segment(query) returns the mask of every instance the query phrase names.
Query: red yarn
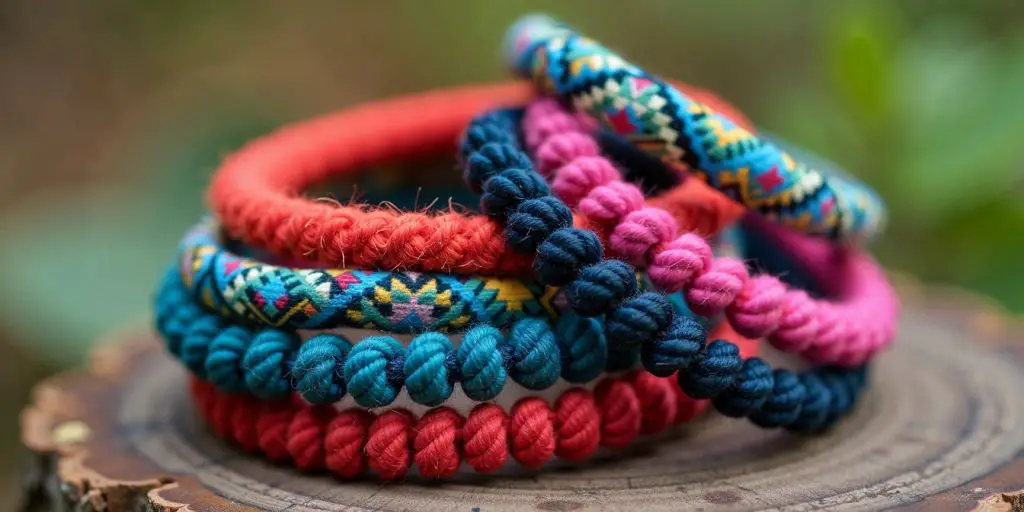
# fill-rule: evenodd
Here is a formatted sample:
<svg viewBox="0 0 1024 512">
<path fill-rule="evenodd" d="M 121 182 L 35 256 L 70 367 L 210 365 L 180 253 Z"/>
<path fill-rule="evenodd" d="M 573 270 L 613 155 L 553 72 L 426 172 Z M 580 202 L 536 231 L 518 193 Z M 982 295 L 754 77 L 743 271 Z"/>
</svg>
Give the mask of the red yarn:
<svg viewBox="0 0 1024 512">
<path fill-rule="evenodd" d="M 296 412 L 295 408 L 289 402 L 265 402 L 260 404 L 260 413 L 256 425 L 259 449 L 265 454 L 270 461 L 281 462 L 288 459 L 287 438 L 288 428 Z"/>
<path fill-rule="evenodd" d="M 303 470 L 316 470 L 325 468 L 325 451 L 323 439 L 325 438 L 328 425 L 336 413 L 335 409 L 330 406 L 321 405 L 302 408 L 293 416 L 286 433 L 286 447 L 296 466 Z"/>
<path fill-rule="evenodd" d="M 440 156 L 450 152 L 460 132 L 474 115 L 491 106 L 525 104 L 535 93 L 526 81 L 446 89 L 375 102 L 288 126 L 255 141 L 226 159 L 213 177 L 207 198 L 228 235 L 284 258 L 310 261 L 320 266 L 398 269 L 459 273 L 530 274 L 531 257 L 507 250 L 500 225 L 483 215 L 402 213 L 386 209 L 328 204 L 298 197 L 303 190 L 325 179 L 393 161 Z M 736 111 L 705 92 L 680 84 L 681 89 L 705 101 L 711 107 L 732 117 Z"/>
<path fill-rule="evenodd" d="M 385 412 L 375 418 L 370 426 L 366 448 L 366 452 L 370 467 L 376 471 L 383 479 L 391 480 L 403 477 L 406 473 L 411 463 L 411 457 L 409 452 L 410 438 L 413 421 L 412 414 L 405 410 L 399 409 L 394 409 Z"/>
<path fill-rule="evenodd" d="M 299 469 L 310 470 L 325 468 L 342 478 L 356 478 L 371 469 L 385 481 L 403 478 L 414 462 L 423 477 L 442 478 L 456 474 L 463 460 L 475 471 L 487 474 L 505 465 L 510 455 L 525 468 L 537 469 L 555 457 L 576 461 L 592 456 L 599 446 L 614 448 L 625 447 L 641 434 L 655 434 L 698 415 L 708 403 L 691 399 L 680 391 L 674 377 L 656 377 L 645 372 L 603 378 L 593 393 L 574 387 L 555 400 L 553 408 L 536 396 L 520 399 L 508 414 L 495 404 L 481 403 L 465 417 L 448 407 L 434 408 L 418 418 L 402 408 L 378 413 L 356 407 L 341 412 L 330 406 L 312 406 L 298 399 L 270 402 L 224 394 L 194 377 L 188 386 L 196 406 L 215 434 L 248 450 L 263 452 L 270 461 L 283 461 L 291 458 Z M 757 342 L 739 337 L 726 322 L 712 331 L 712 337 L 733 339 L 744 358 L 757 354 Z"/>
<path fill-rule="evenodd" d="M 325 464 L 328 469 L 341 477 L 352 478 L 362 474 L 366 466 L 366 462 L 363 449 L 367 441 L 369 426 L 372 420 L 372 416 L 368 411 L 361 409 L 350 409 L 338 413 L 328 425 L 325 437 Z"/>
<path fill-rule="evenodd" d="M 539 398 L 531 397 L 519 401 L 512 407 L 508 429 L 511 456 L 528 469 L 537 469 L 549 461 L 555 452 L 555 437 L 552 414 L 547 404 Z"/>
<path fill-rule="evenodd" d="M 556 444 L 555 453 L 561 458 L 574 461 L 584 460 L 592 455 L 597 449 L 600 442 L 600 416 L 593 396 L 589 393 L 580 389 L 572 389 L 562 395 L 555 403 L 554 428 L 556 435 Z"/>
<path fill-rule="evenodd" d="M 604 412 L 601 425 L 602 445 L 613 448 L 619 448 L 627 446 L 638 436 L 642 422 L 640 405 L 637 397 L 635 388 L 624 380 L 610 379 L 604 379 L 596 388 L 597 401 Z"/>
<path fill-rule="evenodd" d="M 462 432 L 463 418 L 455 411 L 446 407 L 440 407 L 429 411 L 422 417 L 417 425 L 413 445 L 415 460 L 421 475 L 432 478 L 440 478 L 450 476 L 458 470 L 461 460 L 459 449 L 462 443 Z"/>
<path fill-rule="evenodd" d="M 237 444 L 247 452 L 254 452 L 259 449 L 258 436 L 256 425 L 259 415 L 258 403 L 256 399 L 252 397 L 241 397 L 241 401 L 239 405 L 233 409 L 233 413 L 230 418 L 231 427 L 230 436 L 234 439 Z"/>
<path fill-rule="evenodd" d="M 464 445 L 464 456 L 468 465 L 478 472 L 487 473 L 494 471 L 504 465 L 508 458 L 507 431 L 508 418 L 499 406 L 492 404 L 480 404 L 473 409 L 463 427 Z"/>
</svg>

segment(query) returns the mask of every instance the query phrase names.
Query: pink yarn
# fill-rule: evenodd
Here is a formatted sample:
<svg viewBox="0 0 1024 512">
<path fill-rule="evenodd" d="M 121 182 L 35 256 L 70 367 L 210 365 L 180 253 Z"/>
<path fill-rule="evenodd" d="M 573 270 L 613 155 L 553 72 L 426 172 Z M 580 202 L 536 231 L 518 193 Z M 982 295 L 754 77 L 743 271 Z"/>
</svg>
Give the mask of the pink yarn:
<svg viewBox="0 0 1024 512">
<path fill-rule="evenodd" d="M 556 133 L 542 141 L 535 152 L 536 168 L 545 178 L 550 179 L 557 168 L 585 157 L 598 157 L 600 153 L 600 148 L 595 140 L 583 133 L 576 132 Z M 605 158 L 598 158 L 605 166 L 618 174 L 616 169 Z"/>
<path fill-rule="evenodd" d="M 578 206 L 580 213 L 593 220 L 604 223 L 614 223 L 623 218 L 630 213 L 643 207 L 645 203 L 643 193 L 633 185 L 618 180 L 595 188 L 580 201 Z"/>
<path fill-rule="evenodd" d="M 669 242 L 679 231 L 676 221 L 669 213 L 659 208 L 644 207 L 628 214 L 613 230 L 609 238 L 610 243 L 620 257 L 627 258 L 633 265 L 647 267 L 648 253 L 655 246 Z"/>
<path fill-rule="evenodd" d="M 599 154 L 597 143 L 591 135 L 596 126 L 587 125 L 552 99 L 539 99 L 527 108 L 523 120 L 524 138 L 556 194 L 590 220 L 607 227 L 610 253 L 645 268 L 656 287 L 667 293 L 683 292 L 691 309 L 699 315 L 712 316 L 724 312 L 736 331 L 747 337 L 766 337 L 777 349 L 801 355 L 814 364 L 859 365 L 893 341 L 899 303 L 883 272 L 869 256 L 851 249 L 839 249 L 822 240 L 805 237 L 760 219 L 751 219 L 818 282 L 825 286 L 836 302 L 814 299 L 801 290 L 790 290 L 777 278 L 765 274 L 751 278 L 744 263 L 733 258 L 714 259 L 708 242 L 694 233 L 678 233 L 678 226 L 668 211 L 646 207 L 643 193 L 637 186 L 624 182 L 613 164 Z"/>
<path fill-rule="evenodd" d="M 686 301 L 692 311 L 702 316 L 714 316 L 726 309 L 736 298 L 750 277 L 744 263 L 738 259 L 726 257 L 713 260 L 709 270 L 696 278 L 685 293 Z"/>
<path fill-rule="evenodd" d="M 685 233 L 667 244 L 655 255 L 651 259 L 651 264 L 647 270 L 652 282 L 661 290 L 681 290 L 688 286 L 693 279 L 710 269 L 713 259 L 713 254 L 711 248 L 703 238 L 693 233 Z"/>
<path fill-rule="evenodd" d="M 727 307 L 726 313 L 730 321 L 738 333 L 749 338 L 760 338 L 777 330 L 782 316 L 786 298 L 787 290 L 783 283 L 771 276 L 762 275 L 751 278 L 737 296 L 735 301 Z"/>
<path fill-rule="evenodd" d="M 595 156 L 582 156 L 568 160 L 567 164 L 554 166 L 561 169 L 552 181 L 552 187 L 556 194 L 571 207 L 577 207 L 580 201 L 585 197 L 595 188 L 619 180 L 619 171 L 606 159 L 599 156 L 595 145 Z M 546 149 L 551 141 L 563 140 L 570 135 L 561 135 L 552 137 L 541 146 L 541 150 Z M 582 134 L 570 134 L 574 136 L 582 136 Z"/>
</svg>

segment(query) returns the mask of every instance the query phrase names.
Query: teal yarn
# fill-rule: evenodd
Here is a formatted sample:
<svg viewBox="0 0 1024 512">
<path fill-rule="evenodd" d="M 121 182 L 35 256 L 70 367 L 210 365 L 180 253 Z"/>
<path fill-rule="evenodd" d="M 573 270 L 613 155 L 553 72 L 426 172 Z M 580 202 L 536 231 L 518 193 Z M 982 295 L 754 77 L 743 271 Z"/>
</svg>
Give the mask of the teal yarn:
<svg viewBox="0 0 1024 512">
<path fill-rule="evenodd" d="M 305 341 L 299 348 L 291 369 L 295 384 L 295 388 L 303 399 L 313 404 L 321 404 L 332 403 L 342 399 L 347 391 L 343 370 L 343 365 L 352 347 L 350 341 L 342 336 L 319 334 Z"/>
<path fill-rule="evenodd" d="M 466 395 L 472 400 L 483 401 L 494 399 L 503 388 L 507 375 L 503 357 L 500 350 L 504 343 L 504 337 L 499 329 L 489 326 L 482 326 L 470 330 L 463 337 L 453 358 L 449 358 L 451 364 L 461 375 L 461 386 Z"/>
<path fill-rule="evenodd" d="M 606 337 L 600 321 L 594 318 L 583 317 L 571 312 L 566 312 L 556 323 L 555 330 L 562 357 L 561 375 L 565 380 L 575 383 L 582 383 L 594 380 L 605 370 L 608 362 L 608 350 Z"/>
<path fill-rule="evenodd" d="M 386 336 L 372 336 L 364 339 L 354 346 L 343 366 L 344 377 L 350 394 L 360 406 L 370 408 L 384 406 L 394 401 L 401 389 L 401 370 L 395 371 L 393 363 L 401 369 L 404 348 L 396 339 Z M 397 372 L 398 378 L 394 377 Z"/>
<path fill-rule="evenodd" d="M 199 321 L 193 322 L 182 339 L 180 345 L 180 358 L 182 362 L 192 373 L 201 378 L 206 378 L 205 365 L 213 339 L 223 330 L 223 325 L 219 318 L 212 316 L 204 316 Z"/>
<path fill-rule="evenodd" d="M 507 335 L 493 326 L 476 325 L 465 332 L 457 349 L 445 334 L 434 332 L 420 334 L 406 347 L 390 336 L 373 336 L 354 344 L 340 335 L 319 334 L 303 342 L 295 332 L 228 324 L 215 315 L 195 306 L 176 273 L 170 273 L 159 288 L 155 304 L 155 324 L 170 353 L 185 363 L 189 370 L 225 392 L 250 394 L 263 399 L 281 399 L 293 392 L 312 404 L 334 403 L 350 393 L 357 404 L 366 408 L 390 405 L 404 386 L 413 402 L 435 406 L 449 398 L 458 382 L 468 398 L 479 401 L 495 399 L 509 378 L 532 391 L 549 388 L 561 377 L 575 383 L 596 379 L 603 371 L 631 369 L 635 361 L 635 353 L 620 357 L 608 355 L 603 325 L 599 319 L 571 314 L 555 326 L 537 318 L 517 321 Z"/>
<path fill-rule="evenodd" d="M 299 340 L 297 335 L 273 329 L 263 329 L 256 333 L 242 361 L 242 367 L 245 371 L 245 382 L 250 392 L 257 397 L 264 399 L 276 399 L 285 397 L 292 389 L 289 377 L 292 360 L 299 345 Z"/>
<path fill-rule="evenodd" d="M 245 375 L 241 368 L 241 363 L 249 347 L 252 333 L 249 329 L 238 326 L 228 326 L 219 332 L 212 341 L 204 365 L 206 378 L 219 388 L 232 393 L 238 393 L 246 391 Z"/>
<path fill-rule="evenodd" d="M 449 398 L 453 391 L 453 386 L 446 363 L 447 355 L 453 351 L 453 347 L 447 336 L 436 332 L 421 334 L 414 338 L 408 347 L 404 365 L 405 386 L 411 398 L 417 403 L 430 406 L 435 406 L 439 405 Z"/>
<path fill-rule="evenodd" d="M 525 319 L 515 324 L 511 330 L 508 341 L 511 353 L 511 361 L 509 365 L 509 372 L 515 382 L 530 390 L 542 390 L 552 386 L 558 380 L 562 364 L 554 334 L 547 322 L 537 319 Z"/>
</svg>

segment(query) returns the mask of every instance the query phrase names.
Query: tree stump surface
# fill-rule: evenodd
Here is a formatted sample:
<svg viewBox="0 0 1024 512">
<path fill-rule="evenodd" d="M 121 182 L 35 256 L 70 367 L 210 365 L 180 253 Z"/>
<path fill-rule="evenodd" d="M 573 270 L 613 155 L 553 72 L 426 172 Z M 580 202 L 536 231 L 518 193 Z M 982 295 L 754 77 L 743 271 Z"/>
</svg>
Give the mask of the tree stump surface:
<svg viewBox="0 0 1024 512">
<path fill-rule="evenodd" d="M 822 436 L 797 436 L 778 431 L 763 431 L 745 422 L 709 415 L 670 436 L 652 440 L 575 465 L 563 464 L 533 474 L 513 472 L 487 476 L 464 474 L 445 482 L 428 482 L 412 476 L 402 483 L 381 483 L 375 480 L 342 481 L 323 474 L 307 474 L 266 463 L 219 441 L 201 423 L 188 400 L 184 370 L 162 353 L 154 336 L 143 329 L 128 332 L 98 349 L 86 370 L 58 375 L 40 384 L 21 418 L 23 442 L 32 454 L 24 510 L 89 510 L 225 511 L 262 509 L 293 512 L 335 510 L 555 510 L 787 509 L 1024 510 L 1024 398 L 1024 323 L 980 298 L 957 291 L 902 284 L 905 307 L 897 345 L 874 366 L 871 389 L 853 415 Z"/>
</svg>

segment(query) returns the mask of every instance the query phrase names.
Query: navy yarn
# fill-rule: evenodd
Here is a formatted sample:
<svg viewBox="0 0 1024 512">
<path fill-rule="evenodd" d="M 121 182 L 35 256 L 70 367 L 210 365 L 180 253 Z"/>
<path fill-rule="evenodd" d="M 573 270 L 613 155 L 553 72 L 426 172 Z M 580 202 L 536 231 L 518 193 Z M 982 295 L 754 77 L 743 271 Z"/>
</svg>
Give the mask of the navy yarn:
<svg viewBox="0 0 1024 512">
<path fill-rule="evenodd" d="M 571 226 L 571 210 L 549 192 L 543 197 L 537 197 L 541 187 L 528 188 L 521 174 L 526 170 L 540 176 L 514 153 L 521 151 L 516 130 L 516 112 L 498 111 L 478 116 L 470 125 L 460 150 L 465 161 L 479 162 L 480 170 L 466 173 L 471 189 L 484 192 L 484 209 L 500 220 L 504 215 L 506 242 L 516 251 L 535 254 L 535 268 L 542 283 L 564 285 L 571 310 L 585 317 L 606 316 L 609 369 L 639 353 L 644 366 L 655 375 L 668 376 L 675 372 L 681 389 L 692 397 L 712 399 L 715 406 L 728 416 L 750 416 L 753 423 L 767 427 L 785 427 L 795 430 L 815 430 L 827 427 L 832 421 L 850 411 L 865 382 L 865 369 L 814 369 L 797 377 L 784 370 L 771 371 L 768 365 L 756 357 L 743 361 L 736 345 L 720 339 L 706 345 L 706 332 L 694 319 L 674 318 L 671 305 L 662 294 L 637 295 L 636 270 L 621 261 L 602 259 L 601 250 L 583 246 L 590 241 L 582 231 Z"/>
<path fill-rule="evenodd" d="M 504 144 L 490 142 L 485 144 L 478 150 L 469 155 L 465 163 L 464 179 L 472 186 L 475 193 L 482 192 L 483 183 L 499 172 L 506 169 L 529 169 L 531 164 L 527 156 L 514 147 Z"/>
<path fill-rule="evenodd" d="M 806 398 L 807 388 L 801 384 L 797 376 L 788 370 L 776 368 L 773 372 L 773 386 L 770 394 L 760 408 L 750 414 L 750 418 L 753 423 L 764 428 L 775 428 L 794 423 L 800 414 L 803 402 Z"/>
<path fill-rule="evenodd" d="M 660 294 L 648 292 L 626 299 L 620 306 L 613 310 L 606 320 L 606 328 L 610 342 L 617 348 L 635 347 L 648 344 L 669 327 L 673 319 L 673 307 L 666 297 Z"/>
<path fill-rule="evenodd" d="M 483 212 L 493 217 L 505 218 L 518 206 L 526 200 L 549 196 L 550 191 L 546 183 L 539 175 L 532 173 L 528 169 L 508 168 L 489 179 L 486 183 L 481 200 L 481 205 Z"/>
<path fill-rule="evenodd" d="M 519 203 L 518 207 L 508 216 L 506 224 L 506 240 L 510 247 L 519 252 L 533 252 L 537 250 L 539 245 L 546 240 L 556 231 L 571 226 L 573 218 L 571 209 L 552 195 L 538 198 L 527 199 Z"/>
<path fill-rule="evenodd" d="M 637 292 L 638 286 L 634 269 L 627 264 L 617 260 L 604 260 L 599 263 L 582 268 L 577 278 L 566 287 L 566 297 L 572 309 L 583 316 L 598 316 L 612 309 L 624 299 L 633 295 Z"/>
<path fill-rule="evenodd" d="M 800 375 L 799 380 L 806 390 L 805 396 L 801 406 L 800 412 L 796 419 L 786 427 L 798 431 L 817 430 L 825 426 L 829 411 L 829 404 L 833 399 L 831 391 L 823 383 L 815 371 Z"/>
<path fill-rule="evenodd" d="M 724 340 L 715 340 L 707 345 L 705 349 L 691 365 L 688 372 L 679 372 L 678 377 L 678 382 L 681 389 L 688 395 L 694 398 L 703 399 L 713 398 L 732 386 L 742 365 L 738 347 L 734 344 Z"/>
<path fill-rule="evenodd" d="M 745 361 L 733 386 L 714 398 L 713 403 L 722 414 L 732 417 L 744 417 L 760 409 L 773 390 L 774 378 L 771 368 L 761 358 L 753 357 Z"/>
<path fill-rule="evenodd" d="M 609 348 L 608 353 L 606 367 L 606 371 L 611 372 L 617 372 L 630 370 L 635 366 L 640 356 L 639 351 L 635 349 L 620 350 Z"/>
<path fill-rule="evenodd" d="M 603 257 L 603 248 L 597 235 L 590 231 L 567 228 L 563 228 L 554 231 L 538 248 L 533 267 L 541 280 L 550 286 L 563 286 L 573 281 L 583 267 L 598 263 Z"/>
<path fill-rule="evenodd" d="M 645 345 L 641 348 L 641 360 L 645 368 L 651 373 L 660 377 L 668 377 L 681 368 L 689 368 L 693 360 L 703 350 L 707 335 L 707 331 L 698 321 L 691 318 L 676 316 L 667 331 L 652 343 Z"/>
</svg>

